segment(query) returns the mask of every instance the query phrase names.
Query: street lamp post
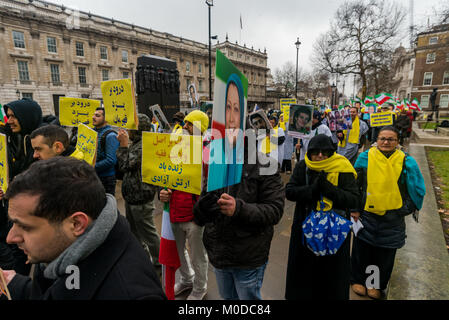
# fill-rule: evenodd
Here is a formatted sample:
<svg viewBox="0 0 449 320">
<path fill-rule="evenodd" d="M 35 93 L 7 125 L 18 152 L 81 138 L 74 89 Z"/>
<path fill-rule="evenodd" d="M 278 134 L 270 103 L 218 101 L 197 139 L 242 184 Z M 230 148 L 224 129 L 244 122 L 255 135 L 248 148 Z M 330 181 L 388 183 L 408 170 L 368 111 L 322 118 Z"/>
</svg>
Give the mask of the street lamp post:
<svg viewBox="0 0 449 320">
<path fill-rule="evenodd" d="M 296 68 L 296 79 L 295 94 L 295 98 L 298 99 L 297 93 L 298 89 L 298 64 L 299 52 L 299 48 L 301 44 L 300 40 L 299 42 L 299 38 L 298 36 L 297 41 L 295 44 L 297 51 Z"/>
<path fill-rule="evenodd" d="M 211 39 L 212 41 L 211 32 L 211 8 L 213 5 L 213 0 L 206 0 L 206 4 L 208 5 L 209 27 L 209 100 L 212 101 L 212 68 L 211 45 Z"/>
<path fill-rule="evenodd" d="M 335 104 L 335 93 L 336 89 L 335 91 L 336 87 L 334 83 L 331 85 L 332 93 L 331 106 L 331 110 L 332 108 Z"/>
</svg>

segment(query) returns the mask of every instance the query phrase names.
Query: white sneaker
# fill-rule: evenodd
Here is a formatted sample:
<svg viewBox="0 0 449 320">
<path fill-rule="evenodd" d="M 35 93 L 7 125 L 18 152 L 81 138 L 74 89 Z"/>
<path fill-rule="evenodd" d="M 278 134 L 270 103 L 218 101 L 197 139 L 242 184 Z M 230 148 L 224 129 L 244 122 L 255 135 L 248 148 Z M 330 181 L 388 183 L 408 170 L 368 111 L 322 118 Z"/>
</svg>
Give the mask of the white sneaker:
<svg viewBox="0 0 449 320">
<path fill-rule="evenodd" d="M 174 292 L 175 296 L 176 296 L 188 290 L 193 288 L 193 285 L 191 284 L 176 283 L 174 287 Z"/>
<path fill-rule="evenodd" d="M 206 294 L 207 294 L 207 290 L 205 290 L 200 292 L 192 291 L 190 294 L 187 298 L 187 300 L 203 300 Z"/>
</svg>

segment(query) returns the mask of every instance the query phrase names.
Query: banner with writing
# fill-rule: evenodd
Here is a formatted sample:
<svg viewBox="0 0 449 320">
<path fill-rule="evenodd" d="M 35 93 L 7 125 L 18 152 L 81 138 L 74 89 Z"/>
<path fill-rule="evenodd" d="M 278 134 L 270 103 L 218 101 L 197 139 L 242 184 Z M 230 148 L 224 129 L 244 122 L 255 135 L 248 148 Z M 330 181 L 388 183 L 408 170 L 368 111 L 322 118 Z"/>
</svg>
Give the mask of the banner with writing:
<svg viewBox="0 0 449 320">
<path fill-rule="evenodd" d="M 110 126 L 134 130 L 137 130 L 138 126 L 138 122 L 134 87 L 130 79 L 124 79 L 120 80 L 115 80 L 102 82 L 101 88 L 106 116 L 106 120 Z"/>
<path fill-rule="evenodd" d="M 83 154 L 81 158 L 89 164 L 95 167 L 97 151 L 98 136 L 97 132 L 82 124 L 80 124 L 78 128 L 78 133 L 76 149 L 75 154 Z M 79 159 L 81 157 L 74 156 Z"/>
<path fill-rule="evenodd" d="M 390 112 L 386 112 L 384 113 L 375 113 L 371 114 L 370 119 L 371 124 L 370 122 L 371 127 L 373 127 L 392 126 L 394 122 L 393 118 L 393 114 Z"/>
<path fill-rule="evenodd" d="M 101 102 L 97 100 L 75 98 L 65 97 L 61 97 L 59 101 L 59 118 L 61 125 L 71 127 L 77 127 L 81 123 L 88 126 L 88 127 L 93 128 L 92 119 L 96 109 L 101 106 Z"/>
<path fill-rule="evenodd" d="M 295 105 L 297 104 L 297 100 L 295 99 L 281 99 L 280 102 L 280 106 L 281 110 L 284 115 L 284 124 L 286 124 L 286 128 L 288 126 L 290 115 L 290 105 Z"/>
<path fill-rule="evenodd" d="M 0 186 L 3 192 L 6 193 L 9 183 L 9 173 L 8 162 L 7 143 L 7 139 L 6 135 L 2 134 L 0 134 Z"/>
<path fill-rule="evenodd" d="M 169 189 L 200 195 L 202 182 L 202 136 L 196 136 L 143 132 L 142 137 L 142 178 L 143 182 L 153 185 Z"/>
</svg>

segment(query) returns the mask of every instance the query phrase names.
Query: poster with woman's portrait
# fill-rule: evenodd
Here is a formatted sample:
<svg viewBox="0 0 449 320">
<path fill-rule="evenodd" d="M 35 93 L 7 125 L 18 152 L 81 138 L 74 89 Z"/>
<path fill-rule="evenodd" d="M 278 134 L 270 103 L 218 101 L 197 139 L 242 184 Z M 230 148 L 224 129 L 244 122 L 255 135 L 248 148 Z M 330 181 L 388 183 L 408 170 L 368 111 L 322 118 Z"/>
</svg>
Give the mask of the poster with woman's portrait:
<svg viewBox="0 0 449 320">
<path fill-rule="evenodd" d="M 248 81 L 241 71 L 236 68 L 218 49 L 216 55 L 216 72 L 212 120 L 212 128 L 213 136 L 210 145 L 210 151 L 207 187 L 208 192 L 220 189 L 237 184 L 241 182 L 244 159 L 244 136 L 246 121 L 247 109 Z"/>
<path fill-rule="evenodd" d="M 190 84 L 188 88 L 189 101 L 190 101 L 191 108 L 197 108 L 199 107 L 197 90 L 196 89 L 195 84 Z"/>
<path fill-rule="evenodd" d="M 313 112 L 314 106 L 308 105 L 291 105 L 290 110 L 289 129 L 288 134 L 296 138 L 304 138 L 310 135 L 312 128 Z"/>
</svg>

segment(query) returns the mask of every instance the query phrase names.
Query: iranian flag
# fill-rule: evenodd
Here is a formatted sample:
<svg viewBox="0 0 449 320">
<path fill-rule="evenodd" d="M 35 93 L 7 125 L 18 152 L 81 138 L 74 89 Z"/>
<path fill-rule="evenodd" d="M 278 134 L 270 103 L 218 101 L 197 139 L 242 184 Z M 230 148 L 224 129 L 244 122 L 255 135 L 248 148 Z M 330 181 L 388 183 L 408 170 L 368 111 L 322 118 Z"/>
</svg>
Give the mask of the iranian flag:
<svg viewBox="0 0 449 320">
<path fill-rule="evenodd" d="M 1 118 L 0 121 L 1 121 L 5 124 L 7 123 L 8 119 L 6 114 L 2 105 L 0 103 L 0 114 Z"/>
<path fill-rule="evenodd" d="M 415 110 L 422 111 L 419 100 L 416 97 L 412 102 L 410 108 L 411 109 Z"/>
<path fill-rule="evenodd" d="M 374 98 L 369 96 L 366 96 L 364 101 L 365 105 L 367 105 L 373 102 L 374 102 Z"/>
<path fill-rule="evenodd" d="M 375 100 L 377 104 L 382 105 L 388 101 L 390 100 L 394 100 L 392 95 L 390 94 L 385 93 L 381 93 L 381 94 L 375 96 Z"/>
<path fill-rule="evenodd" d="M 163 274 L 162 285 L 164 286 L 166 295 L 169 300 L 175 300 L 174 290 L 175 282 L 175 276 L 176 270 L 181 266 L 180 261 L 178 253 L 175 239 L 170 222 L 169 204 L 165 202 L 164 207 L 162 222 L 161 237 L 159 257 L 159 261 L 163 267 Z"/>
</svg>

